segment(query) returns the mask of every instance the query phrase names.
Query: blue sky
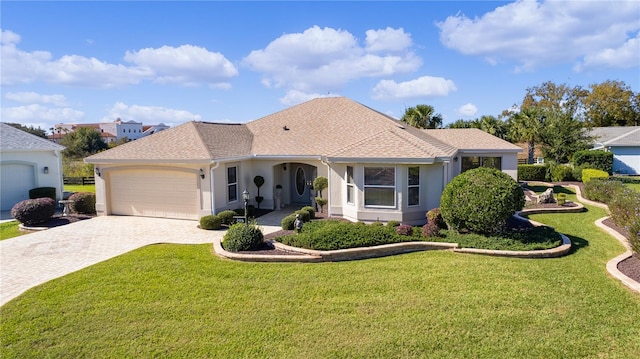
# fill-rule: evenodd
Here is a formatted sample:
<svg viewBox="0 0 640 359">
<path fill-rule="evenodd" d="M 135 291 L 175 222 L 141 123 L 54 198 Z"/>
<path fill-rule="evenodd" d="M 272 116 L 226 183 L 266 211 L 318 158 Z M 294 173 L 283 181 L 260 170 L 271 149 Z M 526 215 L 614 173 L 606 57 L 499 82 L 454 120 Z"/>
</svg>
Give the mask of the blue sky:
<svg viewBox="0 0 640 359">
<path fill-rule="evenodd" d="M 173 126 L 189 121 L 247 122 L 319 96 L 345 96 L 399 119 L 407 107 L 428 103 L 444 116 L 445 124 L 461 119 L 471 119 L 486 115 L 497 115 L 521 101 L 527 88 L 547 81 L 585 86 L 610 79 L 623 81 L 635 91 L 640 91 L 640 1 L 533 1 L 499 2 L 464 1 L 378 2 L 59 2 L 1 1 L 1 121 L 14 122 L 49 129 L 57 123 L 111 122 L 118 118 L 152 124 L 161 122 Z"/>
</svg>

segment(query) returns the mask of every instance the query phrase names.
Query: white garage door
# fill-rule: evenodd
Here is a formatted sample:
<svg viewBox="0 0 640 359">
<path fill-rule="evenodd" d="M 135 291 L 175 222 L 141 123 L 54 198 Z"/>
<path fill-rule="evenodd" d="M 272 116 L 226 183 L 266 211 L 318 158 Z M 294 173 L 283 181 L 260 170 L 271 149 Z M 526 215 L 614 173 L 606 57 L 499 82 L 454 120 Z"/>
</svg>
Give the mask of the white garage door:
<svg viewBox="0 0 640 359">
<path fill-rule="evenodd" d="M 0 175 L 1 181 L 0 185 L 1 189 L 0 198 L 1 203 L 0 204 L 1 210 L 10 210 L 16 203 L 29 198 L 29 190 L 36 187 L 35 182 L 35 175 L 33 165 L 12 163 L 4 163 L 0 165 Z"/>
<path fill-rule="evenodd" d="M 118 215 L 126 215 L 198 220 L 198 190 L 196 174 L 179 171 L 159 170 L 127 170 L 110 173 L 108 178 L 111 214 Z"/>
</svg>

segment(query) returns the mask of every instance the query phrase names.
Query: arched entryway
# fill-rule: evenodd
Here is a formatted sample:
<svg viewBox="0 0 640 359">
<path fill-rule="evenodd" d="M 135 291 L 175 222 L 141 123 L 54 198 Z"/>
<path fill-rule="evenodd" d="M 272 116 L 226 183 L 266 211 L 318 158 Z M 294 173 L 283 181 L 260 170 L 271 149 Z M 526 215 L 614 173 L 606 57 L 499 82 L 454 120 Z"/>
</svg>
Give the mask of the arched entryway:
<svg viewBox="0 0 640 359">
<path fill-rule="evenodd" d="M 290 163 L 291 170 L 290 173 L 290 191 L 291 201 L 293 204 L 308 205 L 312 203 L 312 195 L 310 190 L 313 184 L 313 181 L 317 175 L 317 168 L 311 165 L 300 163 Z"/>
</svg>

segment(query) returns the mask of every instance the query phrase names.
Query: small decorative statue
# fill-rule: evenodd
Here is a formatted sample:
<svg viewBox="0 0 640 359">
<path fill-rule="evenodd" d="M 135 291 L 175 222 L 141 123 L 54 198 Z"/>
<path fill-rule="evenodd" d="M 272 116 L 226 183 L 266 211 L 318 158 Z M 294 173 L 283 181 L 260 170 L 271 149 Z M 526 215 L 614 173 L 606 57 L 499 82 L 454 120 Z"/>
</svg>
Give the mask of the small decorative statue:
<svg viewBox="0 0 640 359">
<path fill-rule="evenodd" d="M 294 224 L 294 226 L 296 233 L 300 233 L 302 229 L 303 225 L 303 222 L 300 216 L 300 214 L 296 214 L 296 218 Z"/>
</svg>

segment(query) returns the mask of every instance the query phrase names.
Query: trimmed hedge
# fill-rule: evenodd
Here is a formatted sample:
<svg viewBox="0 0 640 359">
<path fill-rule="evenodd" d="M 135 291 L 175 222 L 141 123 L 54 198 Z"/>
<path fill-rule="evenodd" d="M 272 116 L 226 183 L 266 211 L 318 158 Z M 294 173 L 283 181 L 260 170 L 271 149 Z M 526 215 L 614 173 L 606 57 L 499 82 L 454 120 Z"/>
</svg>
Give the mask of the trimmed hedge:
<svg viewBox="0 0 640 359">
<path fill-rule="evenodd" d="M 96 205 L 96 197 L 94 193 L 88 192 L 79 192 L 72 194 L 69 198 L 69 200 L 73 201 L 70 206 L 72 211 L 79 214 L 95 214 L 96 212 L 95 203 Z"/>
<path fill-rule="evenodd" d="M 586 183 L 592 180 L 593 179 L 606 179 L 609 177 L 608 173 L 602 170 L 590 168 L 585 168 L 582 172 L 582 183 Z"/>
<path fill-rule="evenodd" d="M 219 216 L 215 215 L 208 215 L 201 217 L 199 222 L 200 224 L 200 228 L 206 230 L 217 230 L 221 228 L 222 220 L 223 219 Z"/>
<path fill-rule="evenodd" d="M 546 179 L 548 165 L 536 165 L 522 164 L 517 166 L 518 176 L 517 174 L 518 181 L 545 181 Z"/>
<path fill-rule="evenodd" d="M 549 167 L 549 179 L 553 182 L 557 182 L 570 181 L 574 180 L 573 171 L 572 166 L 568 165 L 561 164 L 557 164 Z"/>
<path fill-rule="evenodd" d="M 264 241 L 264 236 L 260 229 L 256 225 L 251 223 L 247 224 L 241 223 L 237 223 L 232 225 L 224 236 L 222 241 L 222 245 L 225 250 L 233 252 L 252 250 L 257 249 Z"/>
<path fill-rule="evenodd" d="M 32 199 L 47 197 L 50 198 L 55 201 L 56 199 L 56 191 L 55 187 L 37 187 L 39 188 L 34 188 L 29 190 L 29 198 Z"/>
<path fill-rule="evenodd" d="M 24 200 L 15 204 L 11 210 L 11 214 L 17 221 L 26 225 L 32 225 L 42 223 L 47 221 L 55 214 L 55 204 L 54 200 L 48 197 Z"/>
<path fill-rule="evenodd" d="M 610 173 L 612 172 L 613 158 L 613 153 L 602 150 L 585 150 L 574 153 L 573 158 L 573 164 L 577 166 L 581 166 L 586 167 L 597 169 Z"/>
<path fill-rule="evenodd" d="M 222 224 L 229 225 L 231 225 L 235 223 L 235 219 L 234 218 L 237 214 L 235 211 L 231 210 L 225 210 L 217 214 L 217 216 L 220 217 Z"/>
<path fill-rule="evenodd" d="M 468 231 L 486 234 L 500 232 L 504 227 L 508 218 L 523 208 L 525 201 L 524 193 L 520 185 L 507 174 L 495 169 L 481 167 L 467 171 L 455 177 L 445 188 L 442 194 L 440 208 L 442 216 L 450 228 L 459 231 Z"/>
<path fill-rule="evenodd" d="M 308 210 L 301 209 L 296 211 L 295 210 L 294 215 L 299 214 L 302 221 L 305 223 L 309 222 L 311 219 L 311 215 Z"/>
<path fill-rule="evenodd" d="M 294 228 L 294 223 L 296 219 L 295 214 L 292 214 L 285 217 L 281 220 L 281 228 L 284 230 L 293 230 Z"/>
<path fill-rule="evenodd" d="M 305 206 L 300 209 L 309 212 L 310 218 L 311 219 L 315 219 L 315 213 L 316 213 L 315 209 L 311 206 Z"/>
</svg>

